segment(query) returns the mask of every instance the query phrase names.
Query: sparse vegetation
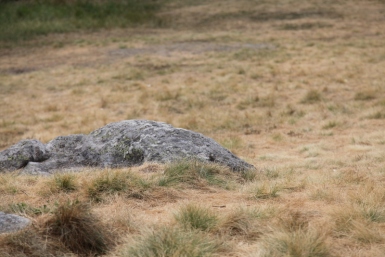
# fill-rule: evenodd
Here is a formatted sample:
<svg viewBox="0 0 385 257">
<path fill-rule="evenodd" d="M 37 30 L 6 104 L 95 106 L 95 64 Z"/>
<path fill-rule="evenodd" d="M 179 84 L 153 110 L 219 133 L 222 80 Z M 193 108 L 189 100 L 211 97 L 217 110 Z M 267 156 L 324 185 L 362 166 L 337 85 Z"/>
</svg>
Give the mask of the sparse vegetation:
<svg viewBox="0 0 385 257">
<path fill-rule="evenodd" d="M 372 90 L 368 90 L 364 91 L 360 91 L 355 94 L 354 99 L 356 100 L 365 101 L 372 100 L 376 98 L 376 92 Z"/>
<path fill-rule="evenodd" d="M 331 129 L 337 126 L 339 124 L 335 121 L 329 121 L 328 123 L 323 126 L 322 125 L 322 129 Z"/>
<path fill-rule="evenodd" d="M 317 102 L 321 101 L 321 95 L 319 91 L 313 89 L 308 91 L 304 97 L 301 102 L 301 103 L 308 104 L 313 104 Z"/>
<path fill-rule="evenodd" d="M 261 184 L 257 184 L 255 188 L 252 191 L 252 197 L 258 199 L 265 199 L 278 197 L 279 188 L 278 187 L 276 184 L 271 184 L 268 182 L 264 182 Z"/>
<path fill-rule="evenodd" d="M 385 44 L 384 1 L 324 1 L 308 0 L 287 1 L 215 0 L 211 1 L 137 0 L 90 1 L 86 0 L 20 0 L 0 2 L 0 150 L 5 149 L 22 139 L 35 138 L 45 143 L 60 135 L 87 133 L 108 123 L 126 119 L 145 119 L 162 121 L 207 135 L 255 166 L 256 170 L 233 172 L 220 165 L 187 160 L 164 164 L 148 163 L 140 167 L 113 169 L 92 168 L 44 177 L 22 174 L 18 171 L 0 174 L 0 211 L 24 216 L 32 220 L 32 226 L 16 233 L 0 235 L 0 255 L 5 257 L 94 256 L 359 256 L 384 257 L 385 210 L 384 199 L 385 162 L 383 122 L 385 118 L 385 90 L 383 82 Z"/>
</svg>

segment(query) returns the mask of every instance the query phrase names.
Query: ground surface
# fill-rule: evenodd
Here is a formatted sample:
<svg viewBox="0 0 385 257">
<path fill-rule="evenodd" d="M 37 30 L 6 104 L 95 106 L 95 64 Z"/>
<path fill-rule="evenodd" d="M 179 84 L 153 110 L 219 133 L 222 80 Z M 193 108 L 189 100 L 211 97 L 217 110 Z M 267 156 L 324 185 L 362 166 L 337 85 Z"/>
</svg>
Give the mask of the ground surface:
<svg viewBox="0 0 385 257">
<path fill-rule="evenodd" d="M 172 223 L 174 213 L 187 203 L 195 203 L 207 207 L 222 216 L 240 208 L 275 209 L 262 222 L 265 227 L 274 227 L 251 240 L 237 237 L 226 239 L 233 250 L 218 255 L 241 256 L 263 256 L 262 249 L 278 247 L 265 238 L 274 235 L 276 221 L 288 213 L 301 213 L 320 234 L 327 251 L 325 255 L 291 253 L 291 256 L 385 256 L 384 238 L 385 206 L 383 183 L 385 176 L 385 79 L 385 5 L 383 1 L 247 1 L 240 1 L 200 1 L 193 4 L 173 4 L 161 14 L 170 18 L 172 26 L 162 29 L 137 28 L 50 36 L 36 39 L 26 45 L 0 49 L 0 150 L 26 138 L 34 138 L 46 142 L 60 135 L 87 133 L 108 123 L 126 119 L 147 119 L 167 122 L 175 126 L 197 131 L 213 138 L 242 158 L 256 166 L 261 172 L 257 179 L 242 183 L 229 190 L 209 185 L 208 189 L 192 188 L 174 189 L 178 192 L 148 200 L 128 199 L 121 196 L 92 206 L 94 210 L 104 221 L 122 215 L 122 204 L 132 210 L 132 215 L 149 227 L 154 223 Z M 48 200 L 34 191 L 42 182 L 15 185 L 26 189 L 4 193 L 3 209 L 15 202 L 24 202 L 36 206 L 51 204 L 54 198 L 74 198 L 77 194 L 55 194 Z M 119 255 L 126 244 L 122 243 L 110 255 Z M 139 168 L 132 171 L 139 174 L 144 173 Z M 164 168 L 158 167 L 155 172 L 161 173 Z M 4 181 L 2 188 L 10 186 Z M 263 192 L 261 197 L 255 192 Z"/>
</svg>

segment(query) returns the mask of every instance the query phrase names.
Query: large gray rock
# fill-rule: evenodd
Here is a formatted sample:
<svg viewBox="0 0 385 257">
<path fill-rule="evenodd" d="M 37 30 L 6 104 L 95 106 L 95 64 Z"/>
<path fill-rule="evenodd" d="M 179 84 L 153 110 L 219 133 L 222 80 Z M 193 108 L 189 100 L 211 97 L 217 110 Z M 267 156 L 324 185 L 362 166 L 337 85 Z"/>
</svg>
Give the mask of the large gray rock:
<svg viewBox="0 0 385 257">
<path fill-rule="evenodd" d="M 3 212 L 0 212 L 0 234 L 4 233 L 13 232 L 20 230 L 24 228 L 30 224 L 31 222 L 29 219 L 19 216 L 12 214 L 7 214 Z"/>
<path fill-rule="evenodd" d="M 0 171 L 8 170 L 12 170 L 21 168 L 25 166 L 30 162 L 41 162 L 47 160 L 49 157 L 48 151 L 46 150 L 46 146 L 38 140 L 23 140 L 18 143 L 1 152 L 0 153 Z"/>
<path fill-rule="evenodd" d="M 128 120 L 109 124 L 86 135 L 73 135 L 57 137 L 45 145 L 36 140 L 24 140 L 0 153 L 0 171 L 10 171 L 22 168 L 25 173 L 36 174 L 52 173 L 58 170 L 85 167 L 127 167 L 140 165 L 145 162 L 153 162 L 166 163 L 185 158 L 194 158 L 206 162 L 213 162 L 230 167 L 233 171 L 238 171 L 255 168 L 253 166 L 243 161 L 211 139 L 193 131 L 173 127 L 166 123 L 142 120 Z"/>
</svg>

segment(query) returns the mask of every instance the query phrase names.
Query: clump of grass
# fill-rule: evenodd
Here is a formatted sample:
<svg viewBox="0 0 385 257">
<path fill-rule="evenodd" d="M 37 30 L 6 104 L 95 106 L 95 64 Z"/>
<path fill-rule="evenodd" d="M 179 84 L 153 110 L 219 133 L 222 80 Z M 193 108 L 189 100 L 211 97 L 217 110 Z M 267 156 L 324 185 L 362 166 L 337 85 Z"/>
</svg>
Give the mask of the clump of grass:
<svg viewBox="0 0 385 257">
<path fill-rule="evenodd" d="M 318 102 L 322 100 L 322 97 L 320 92 L 316 90 L 312 89 L 313 90 L 308 90 L 306 94 L 301 101 L 301 103 L 306 104 L 313 104 Z"/>
<path fill-rule="evenodd" d="M 151 187 L 151 183 L 129 172 L 122 170 L 106 170 L 102 172 L 91 181 L 90 181 L 87 189 L 87 193 L 89 197 L 93 200 L 98 202 L 103 200 L 103 195 L 112 195 L 116 194 L 121 195 L 123 194 L 129 197 L 137 198 L 142 199 L 144 196 L 144 192 Z"/>
<path fill-rule="evenodd" d="M 360 215 L 354 207 L 353 209 L 351 205 L 347 206 L 343 206 L 333 211 L 331 215 L 334 221 L 333 232 L 337 237 L 343 237 L 349 235 L 352 227 L 352 221 L 355 220 L 359 219 Z"/>
<path fill-rule="evenodd" d="M 282 134 L 280 133 L 275 133 L 272 135 L 272 139 L 277 142 L 281 142 L 284 138 Z"/>
<path fill-rule="evenodd" d="M 332 201 L 336 200 L 335 196 L 332 191 L 331 193 L 330 190 L 322 188 L 316 188 L 318 189 L 314 189 L 309 195 L 309 198 L 314 201 L 321 200 L 328 202 L 332 202 Z"/>
<path fill-rule="evenodd" d="M 282 227 L 285 231 L 294 232 L 300 230 L 306 230 L 308 229 L 309 221 L 309 214 L 303 213 L 299 211 L 289 211 L 283 215 L 279 218 L 281 229 Z"/>
<path fill-rule="evenodd" d="M 339 124 L 335 121 L 329 121 L 328 123 L 323 126 L 322 125 L 322 129 L 331 129 L 337 126 Z"/>
<path fill-rule="evenodd" d="M 0 193 L 3 195 L 9 194 L 13 195 L 19 192 L 20 190 L 16 182 L 15 176 L 10 173 L 6 174 L 1 174 L 0 179 Z"/>
<path fill-rule="evenodd" d="M 167 227 L 161 227 L 142 236 L 137 242 L 122 253 L 122 257 L 131 256 L 129 257 L 158 256 L 183 256 L 194 257 L 211 256 L 221 249 L 221 243 L 208 237 L 207 235 L 196 231 L 188 231 Z"/>
<path fill-rule="evenodd" d="M 315 229 L 309 230 L 298 230 L 293 232 L 287 231 L 276 231 L 271 234 L 266 235 L 262 240 L 262 248 L 259 256 L 292 256 L 315 257 L 324 257 L 331 256 L 330 251 L 326 243 L 326 236 Z"/>
<path fill-rule="evenodd" d="M 251 210 L 243 209 L 237 209 L 229 214 L 223 218 L 221 222 L 218 226 L 218 230 L 223 234 L 231 236 L 239 236 L 248 240 L 254 240 L 260 237 L 262 230 L 261 225 L 258 221 L 259 213 Z"/>
<path fill-rule="evenodd" d="M 365 101 L 367 101 L 372 100 L 376 98 L 376 94 L 377 94 L 375 91 L 371 90 L 367 90 L 365 91 L 361 91 L 356 93 L 354 97 L 354 100 Z"/>
<path fill-rule="evenodd" d="M 175 215 L 175 219 L 181 224 L 184 229 L 195 229 L 205 231 L 209 231 L 213 229 L 217 225 L 218 221 L 217 217 L 210 209 L 195 205 L 189 204 L 183 207 L 182 207 L 180 211 Z"/>
<path fill-rule="evenodd" d="M 363 203 L 358 206 L 361 211 L 361 212 L 365 219 L 371 222 L 374 222 L 381 223 L 385 222 L 385 207 L 384 205 L 379 203 L 377 204 Z"/>
<path fill-rule="evenodd" d="M 352 221 L 352 230 L 351 228 L 352 237 L 358 241 L 362 243 L 368 244 L 383 243 L 385 239 L 382 234 L 378 229 L 377 227 L 374 227 L 364 222 L 354 221 Z"/>
<path fill-rule="evenodd" d="M 74 202 L 69 202 L 59 205 L 52 217 L 45 224 L 47 233 L 53 237 L 57 237 L 68 249 L 77 254 L 102 254 L 107 252 L 112 243 L 110 234 L 100 222 L 91 212 L 89 206 L 76 201 Z"/>
<path fill-rule="evenodd" d="M 347 171 L 345 172 L 344 172 L 335 177 L 334 180 L 338 183 L 361 184 L 367 182 L 369 178 L 368 174 L 361 172 L 351 171 Z"/>
<path fill-rule="evenodd" d="M 40 206 L 38 207 L 34 207 L 28 204 L 23 202 L 18 202 L 20 203 L 13 203 L 8 206 L 10 212 L 18 214 L 21 215 L 33 216 L 31 215 L 40 215 L 42 214 L 51 212 L 51 208 L 49 206 L 45 205 Z"/>
<path fill-rule="evenodd" d="M 255 181 L 258 177 L 258 173 L 259 174 L 256 170 L 249 169 L 247 170 L 241 171 L 240 174 L 241 178 L 245 181 L 247 182 L 251 182 Z"/>
<path fill-rule="evenodd" d="M 245 99 L 244 99 L 237 104 L 237 108 L 240 110 L 244 110 L 248 108 L 253 108 L 257 107 L 257 105 L 260 99 L 258 95 L 254 95 L 256 96 L 250 97 L 250 96 Z"/>
<path fill-rule="evenodd" d="M 236 175 L 229 172 L 227 168 L 211 163 L 205 163 L 195 160 L 187 160 L 189 159 L 171 163 L 167 166 L 162 177 L 158 181 L 158 186 L 170 186 L 179 184 L 183 184 L 187 186 L 198 187 L 204 187 L 208 184 L 211 185 L 215 185 L 227 188 L 230 186 L 230 181 L 229 177 L 233 177 Z"/>
<path fill-rule="evenodd" d="M 270 168 L 266 168 L 263 170 L 263 174 L 269 179 L 276 179 L 280 177 L 280 175 L 282 175 L 280 171 L 276 168 L 272 168 L 268 167 Z"/>
<path fill-rule="evenodd" d="M 350 237 L 360 242 L 369 244 L 374 243 L 380 243 L 384 241 L 384 238 L 378 229 L 378 222 L 383 222 L 383 212 L 378 213 L 378 209 L 372 212 L 367 209 L 362 209 L 362 207 L 355 204 L 349 204 L 341 207 L 333 212 L 332 214 L 335 224 L 333 229 L 334 233 L 337 237 Z"/>
<path fill-rule="evenodd" d="M 88 196 L 92 199 L 98 201 L 102 201 L 102 194 L 109 194 L 120 193 L 124 192 L 128 189 L 129 181 L 129 177 L 124 172 L 118 171 L 106 170 L 101 173 L 96 177 L 92 180 L 88 188 Z"/>
<path fill-rule="evenodd" d="M 279 187 L 275 184 L 270 183 L 266 182 L 261 182 L 263 183 L 259 183 L 251 190 L 252 192 L 252 198 L 257 199 L 267 199 L 274 198 L 278 197 Z"/>
<path fill-rule="evenodd" d="M 353 193 L 349 194 L 354 209 L 361 214 L 362 217 L 365 218 L 368 222 L 372 222 L 381 223 L 385 222 L 385 206 L 384 202 L 385 198 L 385 189 L 380 188 L 371 181 L 368 181 L 360 187 Z"/>
<path fill-rule="evenodd" d="M 286 30 L 308 30 L 312 29 L 325 28 L 332 27 L 333 25 L 327 23 L 317 22 L 305 22 L 307 23 L 296 24 L 290 23 L 280 26 L 281 29 Z"/>
<path fill-rule="evenodd" d="M 181 95 L 181 91 L 180 89 L 176 90 L 171 90 L 168 88 L 166 88 L 160 92 L 156 94 L 156 100 L 164 102 L 162 101 L 166 101 L 177 100 L 179 99 Z"/>
<path fill-rule="evenodd" d="M 257 106 L 262 107 L 267 107 L 271 108 L 275 106 L 276 102 L 276 97 L 274 93 L 270 93 L 270 94 L 264 97 L 258 98 Z"/>
<path fill-rule="evenodd" d="M 6 234 L 0 241 L 0 252 L 2 257 L 12 257 L 37 256 L 41 257 L 62 256 L 70 256 L 71 253 L 64 245 L 57 241 L 52 240 L 46 237 L 40 233 L 32 227 L 15 233 Z"/>
<path fill-rule="evenodd" d="M 56 173 L 53 177 L 48 183 L 48 188 L 47 188 L 51 193 L 60 192 L 66 192 L 66 193 L 74 191 L 78 188 L 78 186 L 75 175 L 70 173 Z M 45 190 L 47 189 L 42 189 Z"/>
<path fill-rule="evenodd" d="M 368 116 L 367 117 L 367 118 L 372 119 L 385 119 L 385 110 L 383 111 L 378 111 Z"/>
</svg>

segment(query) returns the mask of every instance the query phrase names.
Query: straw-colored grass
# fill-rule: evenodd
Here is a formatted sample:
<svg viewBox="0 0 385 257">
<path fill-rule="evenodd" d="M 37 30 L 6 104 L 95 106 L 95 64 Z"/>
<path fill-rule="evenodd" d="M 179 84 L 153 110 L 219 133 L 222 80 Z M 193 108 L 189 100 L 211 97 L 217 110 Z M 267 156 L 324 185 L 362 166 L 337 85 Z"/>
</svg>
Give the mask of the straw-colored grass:
<svg viewBox="0 0 385 257">
<path fill-rule="evenodd" d="M 88 133 L 108 123 L 128 119 L 147 119 L 167 122 L 176 127 L 194 130 L 210 137 L 256 167 L 256 171 L 234 173 L 221 166 L 189 160 L 166 164 L 147 163 L 140 167 L 116 169 L 90 169 L 45 177 L 21 175 L 17 171 L 0 175 L 0 211 L 21 215 L 32 219 L 32 226 L 20 232 L 0 236 L 0 253 L 6 256 L 73 256 L 92 254 L 110 256 L 160 256 L 163 251 L 178 256 L 262 256 L 384 256 L 385 211 L 383 183 L 385 179 L 384 128 L 385 92 L 383 73 L 385 66 L 384 1 L 304 1 L 253 1 L 249 0 L 177 1 L 157 1 L 157 8 L 151 10 L 147 21 L 130 28 L 111 22 L 91 31 L 81 26 L 70 33 L 48 34 L 15 44 L 8 40 L 0 42 L 0 149 L 4 149 L 22 139 L 35 138 L 45 143 L 60 135 Z M 88 238 L 81 234 L 81 226 L 74 227 L 74 239 L 83 238 L 87 241 L 68 241 L 52 223 L 63 203 L 84 203 L 87 208 L 64 205 L 80 217 L 90 235 L 105 235 L 104 245 L 99 237 Z M 19 32 L 8 27 L 2 33 Z M 54 29 L 61 24 L 56 23 L 46 29 Z"/>
</svg>

